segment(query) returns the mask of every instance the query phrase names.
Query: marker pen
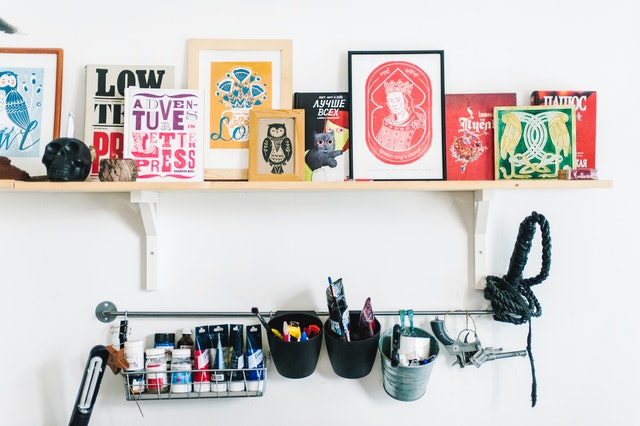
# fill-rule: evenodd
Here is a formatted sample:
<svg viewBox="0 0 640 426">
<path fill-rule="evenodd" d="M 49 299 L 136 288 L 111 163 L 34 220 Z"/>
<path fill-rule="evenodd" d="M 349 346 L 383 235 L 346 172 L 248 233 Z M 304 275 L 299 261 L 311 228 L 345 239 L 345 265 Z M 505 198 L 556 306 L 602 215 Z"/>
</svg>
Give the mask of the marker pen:
<svg viewBox="0 0 640 426">
<path fill-rule="evenodd" d="M 284 321 L 283 324 L 283 340 L 286 342 L 290 342 L 290 337 L 289 332 L 288 325 L 286 321 Z"/>
</svg>

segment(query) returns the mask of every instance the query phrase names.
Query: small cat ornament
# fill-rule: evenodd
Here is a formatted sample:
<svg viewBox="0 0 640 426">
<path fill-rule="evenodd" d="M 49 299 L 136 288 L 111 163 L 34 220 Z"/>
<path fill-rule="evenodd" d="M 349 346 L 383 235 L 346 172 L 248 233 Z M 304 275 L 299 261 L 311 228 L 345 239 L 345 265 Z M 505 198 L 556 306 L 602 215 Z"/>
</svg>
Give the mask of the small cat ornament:
<svg viewBox="0 0 640 426">
<path fill-rule="evenodd" d="M 312 172 L 325 166 L 335 168 L 338 164 L 336 158 L 344 153 L 340 150 L 335 150 L 335 137 L 334 132 L 331 128 L 328 132 L 319 133 L 314 131 L 313 136 L 313 145 L 309 150 L 305 156 L 305 162 Z"/>
</svg>

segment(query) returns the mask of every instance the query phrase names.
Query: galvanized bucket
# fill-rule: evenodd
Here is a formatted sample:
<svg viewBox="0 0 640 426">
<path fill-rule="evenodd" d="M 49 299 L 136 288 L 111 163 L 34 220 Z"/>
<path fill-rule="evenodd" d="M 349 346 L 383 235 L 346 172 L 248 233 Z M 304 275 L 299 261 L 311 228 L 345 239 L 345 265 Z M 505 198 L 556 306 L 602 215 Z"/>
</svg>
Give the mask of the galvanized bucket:
<svg viewBox="0 0 640 426">
<path fill-rule="evenodd" d="M 383 385 L 386 392 L 395 399 L 402 401 L 413 401 L 422 397 L 426 391 L 426 387 L 435 363 L 439 349 L 438 341 L 431 335 L 422 329 L 414 328 L 415 337 L 430 337 L 429 351 L 430 355 L 435 355 L 434 359 L 423 365 L 413 365 L 405 366 L 401 364 L 393 368 L 391 362 L 391 344 L 393 329 L 387 330 L 381 337 L 379 343 L 379 348 L 383 378 Z"/>
</svg>

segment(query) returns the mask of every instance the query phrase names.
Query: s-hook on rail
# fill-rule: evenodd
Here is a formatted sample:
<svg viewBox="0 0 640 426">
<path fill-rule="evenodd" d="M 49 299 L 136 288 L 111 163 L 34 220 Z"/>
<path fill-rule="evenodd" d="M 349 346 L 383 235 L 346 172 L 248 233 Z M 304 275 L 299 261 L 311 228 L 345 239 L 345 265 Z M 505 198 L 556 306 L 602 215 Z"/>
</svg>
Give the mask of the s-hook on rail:
<svg viewBox="0 0 640 426">
<path fill-rule="evenodd" d="M 143 318 L 147 317 L 166 318 L 178 318 L 231 317 L 254 317 L 257 315 L 252 312 L 199 312 L 177 311 L 118 311 L 115 304 L 109 301 L 104 301 L 97 305 L 95 311 L 96 318 L 103 323 L 108 323 L 113 321 L 120 316 L 131 318 Z M 434 310 L 430 311 L 424 310 L 413 310 L 413 315 L 420 316 L 426 315 L 431 316 L 458 315 L 489 315 L 493 314 L 493 310 Z M 393 316 L 398 315 L 398 311 L 375 311 L 375 316 Z M 329 316 L 329 312 L 314 312 L 319 316 L 324 317 Z M 269 317 L 273 317 L 274 311 L 269 311 Z"/>
</svg>

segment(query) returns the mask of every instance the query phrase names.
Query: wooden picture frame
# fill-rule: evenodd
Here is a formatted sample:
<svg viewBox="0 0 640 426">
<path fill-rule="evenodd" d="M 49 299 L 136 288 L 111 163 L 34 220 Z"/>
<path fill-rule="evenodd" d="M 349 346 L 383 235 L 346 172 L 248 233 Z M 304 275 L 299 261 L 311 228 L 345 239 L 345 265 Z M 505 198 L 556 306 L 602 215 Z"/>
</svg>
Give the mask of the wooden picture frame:
<svg viewBox="0 0 640 426">
<path fill-rule="evenodd" d="M 46 169 L 42 162 L 42 157 L 47 144 L 60 136 L 63 59 L 63 49 L 57 48 L 0 48 L 0 101 L 3 106 L 0 116 L 0 156 L 8 157 L 13 165 L 29 173 L 31 177 L 46 175 Z"/>
<path fill-rule="evenodd" d="M 248 176 L 248 150 L 250 135 L 249 113 L 254 110 L 288 109 L 292 108 L 292 40 L 285 40 L 188 39 L 188 88 L 205 90 L 206 116 L 205 129 L 207 136 L 204 160 L 204 180 L 246 180 Z"/>
<path fill-rule="evenodd" d="M 569 170 L 575 168 L 576 160 L 576 115 L 575 108 L 569 105 L 561 106 L 536 106 L 494 107 L 494 142 L 495 180 L 524 179 L 557 179 L 559 170 Z"/>
<path fill-rule="evenodd" d="M 305 145 L 304 122 L 304 109 L 281 109 L 279 110 L 264 110 L 250 111 L 250 124 L 252 131 L 250 135 L 248 181 L 304 181 L 304 153 Z M 270 135 L 270 131 L 277 132 Z"/>
<path fill-rule="evenodd" d="M 444 52 L 440 50 L 419 50 L 415 51 L 348 51 L 349 88 L 351 111 L 351 148 L 350 152 L 351 178 L 358 180 L 446 180 L 444 93 Z"/>
</svg>

